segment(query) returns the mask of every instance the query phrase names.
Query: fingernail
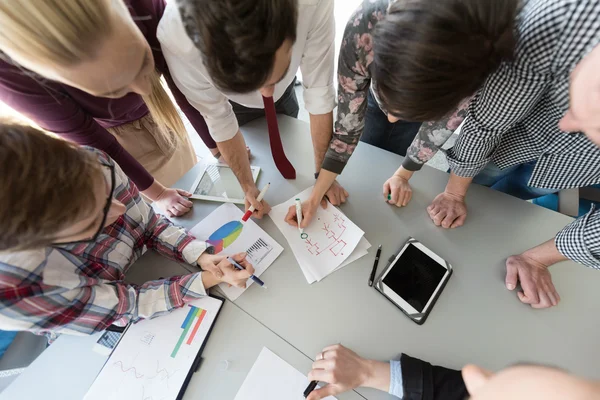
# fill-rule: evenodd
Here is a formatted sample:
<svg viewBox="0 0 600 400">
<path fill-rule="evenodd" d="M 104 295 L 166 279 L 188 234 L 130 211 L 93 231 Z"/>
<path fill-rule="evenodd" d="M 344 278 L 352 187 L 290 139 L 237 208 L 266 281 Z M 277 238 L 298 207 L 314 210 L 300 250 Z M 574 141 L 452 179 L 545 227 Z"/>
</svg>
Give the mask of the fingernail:
<svg viewBox="0 0 600 400">
<path fill-rule="evenodd" d="M 219 271 L 218 273 L 217 271 L 217 276 L 218 278 L 222 278 L 223 277 L 223 273 Z"/>
<path fill-rule="evenodd" d="M 507 284 L 506 286 L 508 290 L 513 290 L 515 289 L 515 285 L 511 284 Z"/>
</svg>

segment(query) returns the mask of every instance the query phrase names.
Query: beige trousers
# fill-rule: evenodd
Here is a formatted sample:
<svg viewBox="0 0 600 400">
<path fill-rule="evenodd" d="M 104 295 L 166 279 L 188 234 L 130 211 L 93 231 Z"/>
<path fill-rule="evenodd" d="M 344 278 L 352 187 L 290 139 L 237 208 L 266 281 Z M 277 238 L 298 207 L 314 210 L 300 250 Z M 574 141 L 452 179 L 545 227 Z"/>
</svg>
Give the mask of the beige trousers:
<svg viewBox="0 0 600 400">
<path fill-rule="evenodd" d="M 163 134 L 153 120 L 150 113 L 140 119 L 120 126 L 107 129 L 110 133 L 114 135 L 123 148 L 127 151 L 158 181 L 166 187 L 170 187 L 195 165 L 197 161 L 194 151 L 188 136 L 183 139 L 172 133 L 170 139 Z"/>
</svg>

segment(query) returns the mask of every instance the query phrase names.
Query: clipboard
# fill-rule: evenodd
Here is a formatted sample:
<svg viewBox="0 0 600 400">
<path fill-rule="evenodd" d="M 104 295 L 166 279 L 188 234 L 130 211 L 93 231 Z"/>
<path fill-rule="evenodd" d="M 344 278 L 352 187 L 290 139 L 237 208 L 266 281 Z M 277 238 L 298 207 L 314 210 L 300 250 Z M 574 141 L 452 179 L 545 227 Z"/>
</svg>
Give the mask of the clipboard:
<svg viewBox="0 0 600 400">
<path fill-rule="evenodd" d="M 128 400 L 132 398 L 159 398 L 182 399 L 191 379 L 200 366 L 202 354 L 225 302 L 223 297 L 209 295 L 185 304 L 184 306 L 164 315 L 130 324 L 85 395 L 84 400 L 96 400 L 110 398 L 116 400 Z"/>
</svg>

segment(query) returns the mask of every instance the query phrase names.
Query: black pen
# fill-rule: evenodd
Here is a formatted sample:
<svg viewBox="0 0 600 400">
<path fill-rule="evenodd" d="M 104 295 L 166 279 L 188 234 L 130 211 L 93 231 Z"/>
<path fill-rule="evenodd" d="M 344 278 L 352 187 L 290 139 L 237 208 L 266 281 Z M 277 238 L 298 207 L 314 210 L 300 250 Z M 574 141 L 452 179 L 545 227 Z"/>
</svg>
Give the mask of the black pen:
<svg viewBox="0 0 600 400">
<path fill-rule="evenodd" d="M 369 286 L 372 287 L 374 282 L 375 276 L 377 269 L 379 259 L 381 254 L 382 247 L 383 246 L 379 245 L 376 255 L 373 267 L 369 280 Z"/>
<path fill-rule="evenodd" d="M 305 390 L 303 394 L 304 398 L 307 398 L 310 394 L 315 389 L 318 384 L 318 382 L 316 381 L 311 381 Z"/>
</svg>

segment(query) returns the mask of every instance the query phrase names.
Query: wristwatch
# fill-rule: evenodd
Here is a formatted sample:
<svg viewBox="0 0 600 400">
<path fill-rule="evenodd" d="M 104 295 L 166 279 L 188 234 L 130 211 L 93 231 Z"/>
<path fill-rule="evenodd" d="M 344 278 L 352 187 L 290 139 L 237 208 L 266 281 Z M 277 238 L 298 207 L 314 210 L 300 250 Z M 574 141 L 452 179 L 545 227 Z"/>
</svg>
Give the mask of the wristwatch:
<svg viewBox="0 0 600 400">
<path fill-rule="evenodd" d="M 315 180 L 318 179 L 319 175 L 319 172 L 316 172 L 314 175 Z"/>
<path fill-rule="evenodd" d="M 215 247 L 213 246 L 208 246 L 205 251 L 205 253 L 209 254 L 210 255 L 214 255 L 215 253 Z"/>
</svg>

